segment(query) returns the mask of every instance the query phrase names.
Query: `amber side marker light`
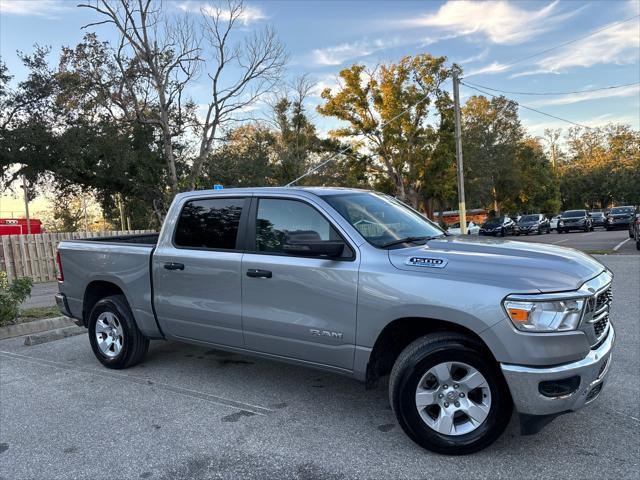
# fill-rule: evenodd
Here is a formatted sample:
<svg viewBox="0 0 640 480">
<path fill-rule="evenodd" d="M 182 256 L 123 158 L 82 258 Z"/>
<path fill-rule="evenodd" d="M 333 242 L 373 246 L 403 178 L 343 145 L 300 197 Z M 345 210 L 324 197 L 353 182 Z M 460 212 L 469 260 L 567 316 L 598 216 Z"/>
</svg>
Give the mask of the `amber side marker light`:
<svg viewBox="0 0 640 480">
<path fill-rule="evenodd" d="M 510 308 L 508 311 L 510 318 L 514 321 L 522 322 L 526 322 L 528 321 L 529 313 L 527 310 L 522 309 Z"/>
</svg>

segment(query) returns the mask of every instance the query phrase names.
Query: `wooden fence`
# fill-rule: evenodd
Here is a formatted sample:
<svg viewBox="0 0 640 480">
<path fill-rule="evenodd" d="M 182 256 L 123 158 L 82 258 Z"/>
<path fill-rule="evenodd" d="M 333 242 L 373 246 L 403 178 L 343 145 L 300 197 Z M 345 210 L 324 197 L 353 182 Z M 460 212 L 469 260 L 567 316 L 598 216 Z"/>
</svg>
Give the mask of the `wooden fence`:
<svg viewBox="0 0 640 480">
<path fill-rule="evenodd" d="M 152 233 L 152 230 L 132 230 L 126 231 L 72 232 L 23 235 L 9 235 L 1 236 L 0 255 L 0 271 L 5 271 L 10 281 L 20 277 L 30 277 L 34 283 L 42 282 L 55 281 L 57 273 L 56 256 L 58 243 L 62 240 L 71 239 Z"/>
</svg>

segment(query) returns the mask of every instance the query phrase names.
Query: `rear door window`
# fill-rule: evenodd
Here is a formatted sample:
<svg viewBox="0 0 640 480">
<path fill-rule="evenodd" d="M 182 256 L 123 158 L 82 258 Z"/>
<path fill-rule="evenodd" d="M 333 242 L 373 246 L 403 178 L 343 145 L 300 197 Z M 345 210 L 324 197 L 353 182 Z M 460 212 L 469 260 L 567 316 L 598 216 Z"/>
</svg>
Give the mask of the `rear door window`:
<svg viewBox="0 0 640 480">
<path fill-rule="evenodd" d="M 177 247 L 186 248 L 225 250 L 235 250 L 242 211 L 245 202 L 244 198 L 217 198 L 215 199 L 203 199 L 190 201 L 185 204 L 181 212 L 176 229 L 174 242 Z"/>
</svg>

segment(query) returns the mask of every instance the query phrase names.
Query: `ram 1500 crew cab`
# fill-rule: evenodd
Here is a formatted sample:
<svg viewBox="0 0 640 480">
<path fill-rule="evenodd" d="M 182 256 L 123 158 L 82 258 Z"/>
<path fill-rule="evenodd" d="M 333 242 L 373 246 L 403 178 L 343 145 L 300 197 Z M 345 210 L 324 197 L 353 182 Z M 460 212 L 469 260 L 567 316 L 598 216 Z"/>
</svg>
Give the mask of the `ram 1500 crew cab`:
<svg viewBox="0 0 640 480">
<path fill-rule="evenodd" d="M 380 377 L 390 373 L 389 400 L 401 426 L 412 439 L 427 449 L 448 454 L 470 453 L 489 445 L 503 432 L 515 408 L 519 415 L 523 433 L 534 433 L 555 415 L 578 409 L 594 401 L 603 387 L 610 365 L 615 332 L 609 320 L 612 274 L 594 258 L 572 249 L 491 238 L 447 235 L 435 224 L 397 200 L 376 192 L 331 188 L 258 188 L 187 192 L 176 196 L 159 235 L 63 241 L 59 248 L 59 293 L 56 298 L 62 312 L 88 328 L 90 344 L 98 360 L 108 368 L 122 369 L 142 361 L 151 339 L 171 339 L 305 365 L 348 375 L 372 387 Z"/>
</svg>

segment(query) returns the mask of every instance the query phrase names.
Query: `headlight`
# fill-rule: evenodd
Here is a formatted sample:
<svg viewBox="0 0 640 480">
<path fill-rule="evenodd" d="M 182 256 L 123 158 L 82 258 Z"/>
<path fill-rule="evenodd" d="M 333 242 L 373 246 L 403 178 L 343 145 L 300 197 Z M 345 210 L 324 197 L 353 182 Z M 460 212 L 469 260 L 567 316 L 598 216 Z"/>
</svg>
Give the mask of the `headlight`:
<svg viewBox="0 0 640 480">
<path fill-rule="evenodd" d="M 508 296 L 503 302 L 503 308 L 516 328 L 522 331 L 535 332 L 551 332 L 575 330 L 579 324 L 583 314 L 585 302 L 585 298 L 553 298 L 556 296 L 521 296 Z"/>
<path fill-rule="evenodd" d="M 564 223 L 562 220 L 559 220 L 558 223 L 558 225 L 562 226 Z"/>
</svg>

